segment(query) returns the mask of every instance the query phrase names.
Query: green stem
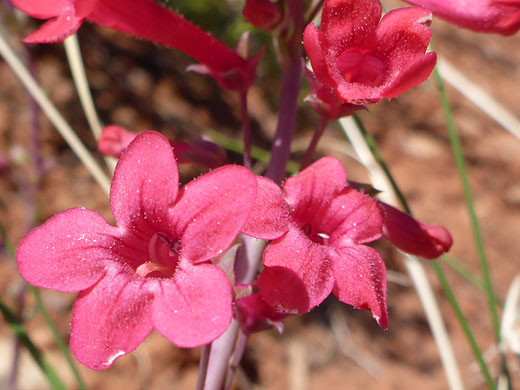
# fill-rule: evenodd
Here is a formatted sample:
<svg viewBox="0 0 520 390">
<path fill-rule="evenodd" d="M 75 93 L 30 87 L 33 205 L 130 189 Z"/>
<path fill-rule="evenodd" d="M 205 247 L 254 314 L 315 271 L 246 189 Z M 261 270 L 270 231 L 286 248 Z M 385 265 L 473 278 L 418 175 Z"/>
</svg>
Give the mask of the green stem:
<svg viewBox="0 0 520 390">
<path fill-rule="evenodd" d="M 38 309 L 42 314 L 47 325 L 51 331 L 53 335 L 55 341 L 58 347 L 65 358 L 78 384 L 79 390 L 87 390 L 87 388 L 71 356 L 68 348 L 61 337 L 56 327 L 44 305 L 37 288 L 29 284 L 29 290 L 33 295 L 35 299 Z"/>
<path fill-rule="evenodd" d="M 32 341 L 27 334 L 22 324 L 18 320 L 15 315 L 4 303 L 0 301 L 0 310 L 5 320 L 12 330 L 15 335 L 17 336 L 21 343 L 27 349 L 46 377 L 53 390 L 66 390 L 65 386 L 56 373 L 44 357 L 41 352 Z"/>
<path fill-rule="evenodd" d="M 472 193 L 468 178 L 465 160 L 462 149 L 461 143 L 452 114 L 451 106 L 446 94 L 443 81 L 436 68 L 433 74 L 444 112 L 450 140 L 454 157 L 461 181 L 467 209 L 470 219 L 476 247 L 478 253 L 481 271 L 482 273 L 484 286 L 488 302 L 495 337 L 498 343 L 500 340 L 500 327 L 499 318 L 495 303 L 496 299 L 492 283 L 486 254 L 484 249 L 483 240 L 478 219 L 475 211 Z"/>
</svg>

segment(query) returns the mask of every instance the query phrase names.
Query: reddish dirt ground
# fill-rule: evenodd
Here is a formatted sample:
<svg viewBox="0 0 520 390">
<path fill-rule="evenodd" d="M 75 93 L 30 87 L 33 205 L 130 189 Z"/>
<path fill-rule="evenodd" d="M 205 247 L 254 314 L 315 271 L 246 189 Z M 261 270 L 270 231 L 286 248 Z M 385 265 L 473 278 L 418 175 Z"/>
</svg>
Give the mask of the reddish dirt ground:
<svg viewBox="0 0 520 390">
<path fill-rule="evenodd" d="M 379 329 L 369 313 L 356 311 L 331 298 L 308 315 L 287 319 L 284 335 L 271 331 L 253 335 L 234 388 L 283 389 L 447 389 L 444 373 L 420 303 L 406 275 L 404 286 L 389 282 L 388 301 L 391 327 L 386 331 Z M 136 131 L 153 129 L 180 140 L 212 129 L 238 138 L 240 126 L 237 98 L 221 91 L 210 79 L 182 71 L 190 61 L 169 51 L 93 26 L 84 26 L 79 33 L 93 95 L 104 123 L 116 123 Z M 394 100 L 380 103 L 361 114 L 369 132 L 376 137 L 384 157 L 417 217 L 426 222 L 443 224 L 452 232 L 455 242 L 450 255 L 473 272 L 478 273 L 478 259 L 440 105 L 432 80 Z M 0 221 L 15 244 L 30 227 L 67 208 L 84 205 L 111 219 L 108 200 L 42 113 L 38 117 L 41 128 L 41 178 L 35 172 L 31 157 L 31 115 L 26 94 L 6 64 L 0 61 L 0 156 L 8 162 L 0 174 Z M 503 301 L 512 280 L 520 271 L 520 141 L 448 86 L 463 146 L 497 296 Z M 434 27 L 437 51 L 520 118 L 520 35 L 507 38 L 470 33 L 436 21 Z M 155 332 L 132 354 L 117 361 L 112 368 L 102 373 L 80 367 L 89 389 L 194 389 L 200 351 L 177 349 Z M 28 53 L 19 42 L 24 31 L 17 31 L 11 43 L 27 58 L 29 52 L 36 75 L 51 98 L 92 152 L 96 147 L 79 105 L 61 45 L 32 47 Z M 485 295 L 447 266 L 442 265 L 493 372 L 499 367 Z M 276 120 L 276 81 L 261 67 L 260 81 L 250 93 L 255 144 L 268 148 Z M 468 344 L 429 264 L 425 263 L 453 343 L 467 389 L 486 389 Z M 27 293 L 25 300 L 28 332 L 73 389 L 75 384 L 41 316 L 36 314 L 33 301 Z M 367 181 L 365 169 L 346 155 L 330 148 L 347 144 L 343 135 L 331 124 L 318 152 L 342 158 L 352 180 Z M 4 302 L 14 306 L 23 284 L 12 261 L 0 250 L 0 293 Z M 71 307 L 75 295 L 44 291 L 43 297 L 64 338 L 68 337 Z M 24 355 L 20 372 L 19 389 L 44 389 L 46 385 L 37 368 Z M 12 357 L 12 333 L 0 320 L 0 384 L 5 380 Z M 318 119 L 302 102 L 295 145 L 305 145 Z M 406 274 L 401 257 L 384 243 L 378 245 L 392 273 Z M 519 362 L 509 358 L 514 388 L 520 385 Z M 180 171 L 184 182 L 201 171 L 186 165 Z M 239 156 L 230 154 L 230 159 L 239 163 Z M 36 222 L 32 218 L 32 210 L 38 210 Z M 301 158 L 301 149 L 292 157 Z"/>
</svg>

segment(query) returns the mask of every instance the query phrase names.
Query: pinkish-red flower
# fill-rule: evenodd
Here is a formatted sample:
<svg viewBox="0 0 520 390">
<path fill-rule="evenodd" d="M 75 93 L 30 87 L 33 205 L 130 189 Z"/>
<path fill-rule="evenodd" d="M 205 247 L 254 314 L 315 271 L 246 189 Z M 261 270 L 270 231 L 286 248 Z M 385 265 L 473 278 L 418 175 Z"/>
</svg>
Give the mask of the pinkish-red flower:
<svg viewBox="0 0 520 390">
<path fill-rule="evenodd" d="M 117 226 L 111 226 L 96 212 L 82 208 L 70 209 L 55 216 L 28 234 L 17 247 L 17 260 L 20 273 L 28 282 L 37 286 L 71 292 L 80 291 L 73 310 L 70 344 L 76 358 L 91 369 L 106 369 L 117 358 L 134 350 L 154 328 L 178 347 L 193 347 L 207 344 L 224 332 L 232 318 L 232 290 L 225 273 L 209 261 L 230 246 L 247 217 L 256 197 L 256 179 L 246 168 L 226 165 L 192 181 L 178 191 L 179 180 L 175 157 L 166 138 L 155 132 L 140 133 L 122 155 L 115 171 L 110 197 L 112 210 Z"/>
<path fill-rule="evenodd" d="M 386 273 L 384 263 L 376 251 L 365 244 L 380 238 L 382 234 L 383 214 L 374 200 L 346 185 L 346 173 L 340 161 L 329 156 L 319 160 L 297 175 L 288 179 L 283 185 L 286 198 L 274 183 L 259 185 L 269 203 L 263 202 L 263 209 L 256 206 L 242 230 L 245 234 L 262 238 L 277 238 L 266 247 L 263 258 L 264 269 L 259 277 L 258 284 L 262 298 L 275 310 L 292 313 L 304 313 L 318 305 L 332 292 L 342 301 L 359 309 L 370 310 L 380 326 L 387 328 L 388 323 L 386 305 Z M 268 215 L 268 219 L 279 221 L 267 234 L 263 229 L 265 225 L 256 222 Z"/>
<path fill-rule="evenodd" d="M 431 31 L 428 27 L 431 21 L 431 12 L 419 7 L 392 10 L 381 19 L 382 8 L 379 0 L 326 0 L 323 10 L 320 29 L 311 23 L 306 27 L 304 35 L 304 45 L 317 80 L 332 90 L 335 95 L 344 102 L 361 105 L 376 102 L 384 98 L 393 98 L 426 80 L 435 66 L 436 56 L 434 52 L 426 52 L 431 36 Z"/>
<path fill-rule="evenodd" d="M 50 19 L 39 29 L 24 40 L 29 43 L 49 43 L 61 41 L 78 30 L 85 19 L 90 21 L 131 35 L 158 43 L 181 51 L 192 57 L 207 67 L 208 71 L 223 88 L 241 91 L 247 89 L 255 79 L 255 71 L 258 58 L 249 61 L 243 58 L 209 34 L 186 20 L 178 14 L 158 4 L 153 0 L 43 0 L 12 0 L 15 6 L 31 16 L 41 19 Z"/>
<path fill-rule="evenodd" d="M 520 0 L 404 0 L 409 3 L 429 9 L 436 15 L 459 26 L 478 32 L 498 33 L 504 35 L 511 35 L 520 30 Z"/>
<path fill-rule="evenodd" d="M 185 142 L 179 141 L 169 141 L 174 151 L 178 163 L 192 163 L 211 168 L 217 168 L 227 163 L 225 150 L 213 143 L 200 137 L 192 140 L 193 146 Z M 135 138 L 137 134 L 129 131 L 120 126 L 114 125 L 110 125 L 103 128 L 101 135 L 98 141 L 98 150 L 104 155 L 119 158 L 121 154 Z"/>
</svg>

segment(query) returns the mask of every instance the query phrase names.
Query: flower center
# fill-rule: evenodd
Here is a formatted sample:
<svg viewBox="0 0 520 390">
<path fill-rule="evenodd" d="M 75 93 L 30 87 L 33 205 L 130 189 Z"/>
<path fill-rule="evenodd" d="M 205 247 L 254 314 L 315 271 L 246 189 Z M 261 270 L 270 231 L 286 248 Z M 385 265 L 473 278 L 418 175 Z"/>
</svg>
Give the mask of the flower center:
<svg viewBox="0 0 520 390">
<path fill-rule="evenodd" d="M 136 272 L 140 277 L 171 277 L 175 272 L 178 263 L 181 244 L 180 240 L 170 240 L 165 233 L 155 233 L 151 238 L 148 244 L 148 249 L 149 261 L 146 262 L 137 267 Z"/>
<path fill-rule="evenodd" d="M 309 224 L 305 224 L 302 228 L 302 230 L 310 240 L 318 244 L 327 246 L 329 245 L 330 237 L 327 233 L 320 232 L 313 230 L 313 227 Z"/>
<path fill-rule="evenodd" d="M 339 70 L 346 82 L 365 84 L 369 86 L 377 86 L 381 84 L 384 78 L 386 67 L 385 63 L 381 59 L 371 52 L 365 49 L 351 48 L 344 51 L 337 59 L 337 65 Z"/>
</svg>

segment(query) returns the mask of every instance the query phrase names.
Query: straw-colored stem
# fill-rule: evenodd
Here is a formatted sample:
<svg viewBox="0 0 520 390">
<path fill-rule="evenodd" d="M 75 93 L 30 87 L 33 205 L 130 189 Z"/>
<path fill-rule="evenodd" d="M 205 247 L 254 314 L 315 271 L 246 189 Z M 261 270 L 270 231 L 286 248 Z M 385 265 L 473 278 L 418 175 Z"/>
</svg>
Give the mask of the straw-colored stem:
<svg viewBox="0 0 520 390">
<path fill-rule="evenodd" d="M 439 57 L 437 63 L 437 67 L 438 71 L 444 80 L 461 93 L 465 97 L 505 129 L 515 136 L 520 139 L 520 120 L 483 89 L 478 86 L 459 71 L 449 62 L 444 57 Z"/>
<path fill-rule="evenodd" d="M 28 90 L 43 111 L 80 160 L 86 167 L 105 192 L 109 195 L 110 187 L 110 182 L 108 178 L 101 168 L 67 122 L 48 98 L 20 60 L 7 43 L 3 36 L 0 33 L 0 54 L 8 64 L 27 90 Z"/>
<path fill-rule="evenodd" d="M 420 299 L 439 351 L 440 357 L 451 389 L 464 389 L 464 387 L 450 340 L 430 283 L 426 275 L 424 268 L 419 259 L 414 256 L 404 255 L 404 259 L 405 265 Z M 372 183 L 375 187 L 384 191 L 385 198 L 385 202 L 397 206 L 398 202 L 394 191 L 385 174 L 373 156 L 362 134 L 355 121 L 349 117 L 339 121 L 345 133 L 350 140 L 360 159 L 367 169 L 371 178 Z"/>
<path fill-rule="evenodd" d="M 83 62 L 79 42 L 75 33 L 64 40 L 64 45 L 71 72 L 78 94 L 85 115 L 96 141 L 100 138 L 103 126 L 98 116 L 90 90 Z M 117 161 L 111 157 L 105 157 L 105 163 L 112 173 L 113 172 Z"/>
</svg>

